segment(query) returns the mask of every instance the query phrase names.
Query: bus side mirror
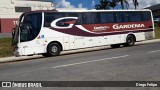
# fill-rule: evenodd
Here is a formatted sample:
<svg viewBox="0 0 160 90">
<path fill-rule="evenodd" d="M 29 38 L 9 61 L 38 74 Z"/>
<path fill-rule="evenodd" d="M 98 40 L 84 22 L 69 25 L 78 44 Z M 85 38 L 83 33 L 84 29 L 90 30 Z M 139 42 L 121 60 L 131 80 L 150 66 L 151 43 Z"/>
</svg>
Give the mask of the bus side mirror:
<svg viewBox="0 0 160 90">
<path fill-rule="evenodd" d="M 15 32 L 15 28 L 13 28 L 12 31 L 12 38 L 14 36 Z"/>
</svg>

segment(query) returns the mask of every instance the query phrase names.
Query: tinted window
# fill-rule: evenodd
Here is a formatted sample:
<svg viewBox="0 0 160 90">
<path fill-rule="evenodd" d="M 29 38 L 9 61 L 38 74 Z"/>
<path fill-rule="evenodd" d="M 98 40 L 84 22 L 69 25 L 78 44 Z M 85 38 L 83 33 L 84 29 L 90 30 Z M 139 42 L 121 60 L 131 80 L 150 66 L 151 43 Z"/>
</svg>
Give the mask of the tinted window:
<svg viewBox="0 0 160 90">
<path fill-rule="evenodd" d="M 97 13 L 91 12 L 93 13 L 83 13 L 83 24 L 96 24 L 100 23 L 100 21 L 99 14 Z"/>
<path fill-rule="evenodd" d="M 130 20 L 129 13 L 127 12 L 123 12 L 122 17 L 123 17 L 123 21 L 126 22 L 130 22 Z"/>
<path fill-rule="evenodd" d="M 113 23 L 114 21 L 114 17 L 113 13 L 110 13 L 106 12 L 108 13 L 104 12 L 102 13 L 100 13 L 101 21 L 101 23 Z"/>
<path fill-rule="evenodd" d="M 75 13 L 45 13 L 45 20 L 44 27 L 51 27 L 51 24 L 54 20 L 65 17 L 77 17 L 77 14 Z M 59 21 L 55 24 L 58 26 L 62 26 L 61 27 L 70 25 L 64 22 L 72 21 L 74 19 L 64 19 Z"/>
<path fill-rule="evenodd" d="M 142 12 L 143 20 L 144 21 L 152 20 L 151 19 L 151 14 L 148 10 L 148 12 L 146 11 L 144 12 Z"/>
<path fill-rule="evenodd" d="M 98 13 L 92 12 L 76 13 L 66 12 L 60 13 L 62 12 L 56 13 L 45 13 L 45 21 L 44 26 L 46 27 L 50 27 L 51 22 L 55 20 L 56 19 L 64 17 L 78 17 L 78 20 L 76 22 L 77 25 L 87 24 L 91 24 L 108 23 L 113 23 L 130 22 L 137 22 L 149 20 L 151 19 L 151 15 L 150 12 L 134 12 L 130 11 L 132 12 L 96 12 Z M 63 19 L 56 23 L 57 26 L 61 26 L 61 27 L 65 26 L 63 27 L 70 25 L 63 22 L 66 22 L 74 20 L 72 19 Z"/>
<path fill-rule="evenodd" d="M 76 23 L 78 25 L 84 24 L 83 23 L 83 14 L 82 13 L 78 13 L 78 19 Z"/>
<path fill-rule="evenodd" d="M 23 25 L 29 25 L 30 27 L 29 31 L 25 31 L 27 32 L 25 34 L 22 30 L 24 29 L 21 30 L 21 42 L 25 41 L 29 41 L 34 39 L 35 38 L 36 38 L 40 31 L 42 22 L 42 14 L 40 13 L 36 13 L 32 14 L 29 14 L 25 16 L 23 21 Z"/>
<path fill-rule="evenodd" d="M 34 14 L 29 14 L 24 17 L 23 24 L 28 24 L 32 25 L 32 28 L 39 29 L 40 29 L 42 20 L 42 16 L 41 13 L 36 14 L 38 13 Z"/>
<path fill-rule="evenodd" d="M 116 22 L 130 22 L 130 17 L 128 12 L 118 12 L 114 14 L 115 16 Z"/>
<path fill-rule="evenodd" d="M 130 21 L 133 22 L 137 22 L 142 21 L 142 13 L 140 12 L 131 12 L 129 13 Z"/>
<path fill-rule="evenodd" d="M 123 22 L 123 13 L 117 12 L 118 13 L 113 13 L 115 14 L 115 18 L 116 22 Z"/>
<path fill-rule="evenodd" d="M 64 17 L 64 14 L 62 13 L 45 13 L 45 20 L 44 27 L 50 27 L 52 22 L 56 19 Z M 58 24 L 60 24 L 59 22 Z"/>
</svg>

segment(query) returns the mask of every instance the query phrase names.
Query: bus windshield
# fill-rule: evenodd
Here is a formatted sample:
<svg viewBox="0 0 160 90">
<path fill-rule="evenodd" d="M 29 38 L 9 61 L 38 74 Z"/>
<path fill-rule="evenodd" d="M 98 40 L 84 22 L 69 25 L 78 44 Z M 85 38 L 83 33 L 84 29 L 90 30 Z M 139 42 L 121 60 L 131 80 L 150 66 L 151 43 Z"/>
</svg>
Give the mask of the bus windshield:
<svg viewBox="0 0 160 90">
<path fill-rule="evenodd" d="M 16 45 L 18 42 L 19 34 L 20 36 L 20 42 L 30 41 L 36 38 L 40 31 L 42 22 L 42 13 L 32 13 L 34 14 L 30 14 L 24 15 L 22 14 L 20 17 L 18 22 L 16 26 L 12 31 L 12 45 Z"/>
<path fill-rule="evenodd" d="M 23 42 L 30 41 L 36 38 L 40 31 L 42 22 L 42 13 L 34 13 L 32 14 L 27 14 L 24 18 L 20 26 L 20 42 Z"/>
</svg>

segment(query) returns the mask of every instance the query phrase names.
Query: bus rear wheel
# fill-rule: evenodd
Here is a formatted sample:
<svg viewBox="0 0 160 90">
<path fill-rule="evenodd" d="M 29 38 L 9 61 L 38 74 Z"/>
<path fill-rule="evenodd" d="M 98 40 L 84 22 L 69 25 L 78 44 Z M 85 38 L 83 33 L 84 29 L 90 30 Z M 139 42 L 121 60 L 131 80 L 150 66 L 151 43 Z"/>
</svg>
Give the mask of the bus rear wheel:
<svg viewBox="0 0 160 90">
<path fill-rule="evenodd" d="M 47 53 L 42 55 L 44 56 L 48 56 L 49 57 L 56 56 L 60 55 L 61 49 L 60 45 L 56 43 L 50 43 L 47 48 Z"/>
<path fill-rule="evenodd" d="M 124 47 L 133 46 L 134 46 L 135 42 L 136 41 L 134 36 L 132 35 L 128 35 L 126 39 L 126 44 L 125 42 Z"/>
</svg>

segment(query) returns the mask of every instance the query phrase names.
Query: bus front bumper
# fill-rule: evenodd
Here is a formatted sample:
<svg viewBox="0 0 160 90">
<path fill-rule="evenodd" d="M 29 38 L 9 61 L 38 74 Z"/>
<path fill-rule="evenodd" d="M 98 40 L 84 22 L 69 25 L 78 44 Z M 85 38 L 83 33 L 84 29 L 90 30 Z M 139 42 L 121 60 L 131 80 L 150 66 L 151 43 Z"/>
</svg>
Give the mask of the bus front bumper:
<svg viewBox="0 0 160 90">
<path fill-rule="evenodd" d="M 22 56 L 18 47 L 15 46 L 13 47 L 14 49 L 13 53 L 15 57 L 17 57 Z"/>
<path fill-rule="evenodd" d="M 19 50 L 15 50 L 13 53 L 15 57 L 17 57 L 21 56 L 19 52 L 17 51 Z"/>
</svg>

